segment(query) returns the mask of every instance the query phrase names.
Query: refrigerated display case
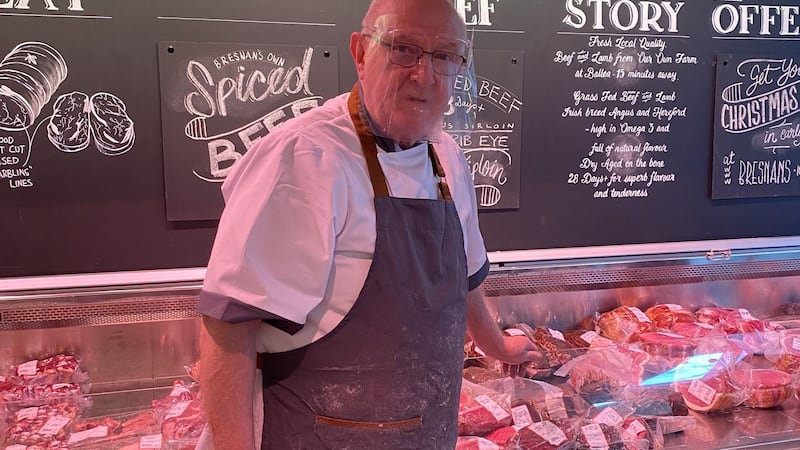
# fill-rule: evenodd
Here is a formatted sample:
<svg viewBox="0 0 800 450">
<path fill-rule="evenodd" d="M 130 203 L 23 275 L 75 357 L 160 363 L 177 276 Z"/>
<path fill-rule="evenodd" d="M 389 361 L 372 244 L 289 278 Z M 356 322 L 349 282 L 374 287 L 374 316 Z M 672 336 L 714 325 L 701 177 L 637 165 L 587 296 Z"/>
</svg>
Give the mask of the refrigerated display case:
<svg viewBox="0 0 800 450">
<path fill-rule="evenodd" d="M 484 285 L 489 310 L 501 328 L 508 329 L 523 324 L 567 333 L 575 329 L 596 330 L 598 315 L 625 306 L 646 309 L 659 304 L 677 304 L 695 312 L 704 307 L 744 308 L 755 318 L 769 321 L 779 330 L 800 328 L 800 246 L 747 247 L 748 242 L 740 242 L 738 249 L 667 251 L 658 246 L 628 247 L 616 255 L 611 252 L 574 251 L 533 255 L 491 254 L 491 272 Z M 55 286 L 42 279 L 0 280 L 0 373 L 4 373 L 13 365 L 57 354 L 77 355 L 91 380 L 89 416 L 122 414 L 143 409 L 172 390 L 175 380 L 191 381 L 188 370 L 198 357 L 199 317 L 195 311 L 202 275 L 202 270 L 187 277 L 168 277 L 154 282 L 156 274 L 91 276 L 95 280 L 82 285 L 77 276 L 54 281 Z M 674 449 L 800 448 L 800 402 L 797 397 L 797 374 L 792 374 L 791 397 L 778 407 L 763 409 L 741 405 L 718 412 L 689 411 L 691 426 L 674 433 L 664 434 L 663 448 Z M 756 351 L 747 361 L 762 368 L 775 363 Z M 564 383 L 567 379 L 548 374 L 547 382 Z"/>
</svg>

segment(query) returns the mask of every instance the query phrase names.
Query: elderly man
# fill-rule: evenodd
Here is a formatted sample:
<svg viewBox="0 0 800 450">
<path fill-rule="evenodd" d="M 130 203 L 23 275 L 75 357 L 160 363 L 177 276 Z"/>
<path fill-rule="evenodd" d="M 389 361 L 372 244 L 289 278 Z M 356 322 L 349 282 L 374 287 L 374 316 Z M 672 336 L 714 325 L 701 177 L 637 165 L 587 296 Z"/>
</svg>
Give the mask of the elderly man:
<svg viewBox="0 0 800 450">
<path fill-rule="evenodd" d="M 466 330 L 488 355 L 516 365 L 540 356 L 527 338 L 504 337 L 486 310 L 479 285 L 488 273 L 488 260 L 479 228 L 474 190 L 462 151 L 441 128 L 456 76 L 463 73 L 469 46 L 463 21 L 448 0 L 374 0 L 364 17 L 362 30 L 351 35 L 350 47 L 359 78 L 351 92 L 337 97 L 291 121 L 264 138 L 239 161 L 222 188 L 226 202 L 198 308 L 204 314 L 201 338 L 201 385 L 215 449 L 253 449 L 261 422 L 254 425 L 252 402 L 257 360 L 263 372 L 263 444 L 264 449 L 453 449 L 457 435 L 457 414 Z"/>
</svg>

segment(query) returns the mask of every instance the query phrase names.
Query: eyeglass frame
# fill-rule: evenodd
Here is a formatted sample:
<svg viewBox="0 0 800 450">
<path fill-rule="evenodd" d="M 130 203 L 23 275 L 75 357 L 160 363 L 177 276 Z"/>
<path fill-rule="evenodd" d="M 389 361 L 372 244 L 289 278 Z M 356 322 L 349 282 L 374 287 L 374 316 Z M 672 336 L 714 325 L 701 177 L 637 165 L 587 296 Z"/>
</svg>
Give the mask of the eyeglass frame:
<svg viewBox="0 0 800 450">
<path fill-rule="evenodd" d="M 430 55 L 432 68 L 436 74 L 447 76 L 455 76 L 459 74 L 467 64 L 468 60 L 466 56 L 453 52 L 445 50 L 426 50 L 421 46 L 413 43 L 405 42 L 401 42 L 395 43 L 393 38 L 391 43 L 383 39 L 384 35 L 397 31 L 398 30 L 389 30 L 385 31 L 372 27 L 366 27 L 360 32 L 361 36 L 370 39 L 376 39 L 379 44 L 389 50 L 388 58 L 391 63 L 401 67 L 409 68 L 420 63 L 425 54 Z M 444 73 L 437 69 L 436 59 L 433 57 L 437 54 L 444 54 L 448 56 L 454 56 L 461 59 L 458 69 L 452 73 Z M 414 60 L 409 64 L 403 64 L 395 61 L 393 49 L 398 44 L 417 50 Z M 456 38 L 464 44 L 467 51 L 471 48 L 471 41 Z M 451 61 L 445 61 L 449 64 Z"/>
</svg>

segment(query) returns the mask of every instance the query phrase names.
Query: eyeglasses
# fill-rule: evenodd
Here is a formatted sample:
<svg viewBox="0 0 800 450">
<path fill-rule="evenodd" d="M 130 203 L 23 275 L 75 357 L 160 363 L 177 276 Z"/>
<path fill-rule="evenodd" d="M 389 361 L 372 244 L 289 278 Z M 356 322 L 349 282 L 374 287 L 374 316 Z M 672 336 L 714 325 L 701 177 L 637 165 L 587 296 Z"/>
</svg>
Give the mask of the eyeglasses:
<svg viewBox="0 0 800 450">
<path fill-rule="evenodd" d="M 395 39 L 389 40 L 366 33 L 362 33 L 364 37 L 371 38 L 376 37 L 379 44 L 389 50 L 389 61 L 394 64 L 404 67 L 411 67 L 419 63 L 421 59 L 424 55 L 430 55 L 434 71 L 439 74 L 449 76 L 457 75 L 468 60 L 462 55 L 454 52 L 443 50 L 435 50 L 429 51 L 425 50 L 420 46 L 412 43 L 404 42 Z"/>
</svg>

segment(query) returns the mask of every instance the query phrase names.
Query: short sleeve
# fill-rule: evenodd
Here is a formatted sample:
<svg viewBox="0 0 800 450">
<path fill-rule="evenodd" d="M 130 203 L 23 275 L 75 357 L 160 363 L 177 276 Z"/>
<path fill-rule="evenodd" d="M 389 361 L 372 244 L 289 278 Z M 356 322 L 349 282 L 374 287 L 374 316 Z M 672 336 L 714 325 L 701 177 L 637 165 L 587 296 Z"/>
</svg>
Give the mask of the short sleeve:
<svg viewBox="0 0 800 450">
<path fill-rule="evenodd" d="M 298 135 L 283 139 L 264 139 L 238 162 L 222 187 L 226 203 L 212 251 L 198 305 L 198 312 L 226 321 L 285 319 L 296 324 L 304 324 L 308 313 L 322 301 L 331 274 L 336 226 L 334 222 L 337 191 L 335 162 L 326 159 L 325 153 Z"/>
</svg>

